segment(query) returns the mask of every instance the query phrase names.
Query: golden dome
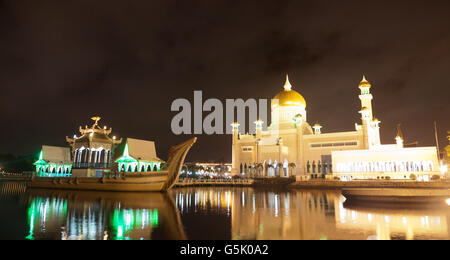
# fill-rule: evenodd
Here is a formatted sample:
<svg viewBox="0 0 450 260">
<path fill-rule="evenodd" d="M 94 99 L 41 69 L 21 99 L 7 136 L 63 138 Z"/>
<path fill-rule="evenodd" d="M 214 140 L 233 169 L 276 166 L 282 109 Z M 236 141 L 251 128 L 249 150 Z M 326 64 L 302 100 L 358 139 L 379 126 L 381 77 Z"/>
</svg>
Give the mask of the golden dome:
<svg viewBox="0 0 450 260">
<path fill-rule="evenodd" d="M 363 78 L 359 85 L 359 88 L 364 88 L 362 87 L 366 88 L 370 88 L 371 86 L 371 85 L 366 79 L 364 75 L 363 74 Z"/>
<path fill-rule="evenodd" d="M 299 106 L 306 107 L 306 102 L 302 95 L 295 91 L 291 89 L 292 87 L 289 81 L 288 76 L 287 74 L 286 76 L 286 81 L 284 85 L 284 90 L 278 93 L 273 99 L 278 99 L 278 106 Z"/>
</svg>

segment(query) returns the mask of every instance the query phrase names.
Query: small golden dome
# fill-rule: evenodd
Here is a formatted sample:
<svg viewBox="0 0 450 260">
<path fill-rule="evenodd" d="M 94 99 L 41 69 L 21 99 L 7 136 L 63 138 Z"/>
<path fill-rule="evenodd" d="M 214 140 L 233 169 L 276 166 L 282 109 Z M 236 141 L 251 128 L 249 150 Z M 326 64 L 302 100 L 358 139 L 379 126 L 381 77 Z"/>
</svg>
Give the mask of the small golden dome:
<svg viewBox="0 0 450 260">
<path fill-rule="evenodd" d="M 278 99 L 278 106 L 299 106 L 306 107 L 306 102 L 302 95 L 295 91 L 291 89 L 292 87 L 289 81 L 288 76 L 287 74 L 286 76 L 286 81 L 284 85 L 284 90 L 277 94 L 273 99 Z"/>
<path fill-rule="evenodd" d="M 370 88 L 371 86 L 371 85 L 367 80 L 363 74 L 363 78 L 359 85 L 359 88 Z"/>
</svg>

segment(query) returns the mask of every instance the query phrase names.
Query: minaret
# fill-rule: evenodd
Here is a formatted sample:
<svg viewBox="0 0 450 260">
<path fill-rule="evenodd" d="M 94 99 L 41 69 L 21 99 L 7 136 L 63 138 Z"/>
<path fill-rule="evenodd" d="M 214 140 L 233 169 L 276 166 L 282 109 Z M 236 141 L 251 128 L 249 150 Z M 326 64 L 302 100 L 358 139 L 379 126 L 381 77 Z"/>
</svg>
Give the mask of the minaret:
<svg viewBox="0 0 450 260">
<path fill-rule="evenodd" d="M 240 161 L 239 157 L 240 153 L 239 142 L 238 144 L 239 138 L 239 127 L 240 123 L 235 122 L 231 124 L 233 130 L 232 145 L 232 165 L 231 174 L 232 176 L 236 175 L 240 175 Z"/>
<path fill-rule="evenodd" d="M 303 158 L 302 154 L 303 148 L 303 131 L 304 125 L 303 127 L 303 122 L 305 122 L 302 115 L 298 114 L 294 117 L 296 129 L 297 143 L 296 148 L 297 146 L 296 154 L 295 158 L 297 158 L 295 162 L 296 164 L 296 168 L 294 173 L 295 175 L 304 173 L 303 164 Z"/>
<path fill-rule="evenodd" d="M 256 163 L 259 163 L 259 153 L 260 147 L 259 147 L 262 136 L 262 129 L 264 122 L 261 120 L 259 119 L 253 123 L 255 123 L 256 134 L 255 149 L 253 154 L 253 158 Z"/>
<path fill-rule="evenodd" d="M 373 97 L 370 93 L 371 84 L 367 80 L 363 74 L 362 80 L 358 86 L 361 91 L 359 97 L 361 101 L 361 109 L 359 112 L 362 116 L 362 124 L 364 148 L 370 149 L 379 144 L 376 132 L 379 128 L 376 127 L 377 124 L 374 124 L 373 120 L 372 101 Z"/>
<path fill-rule="evenodd" d="M 256 138 L 261 138 L 262 134 L 262 127 L 264 122 L 261 120 L 259 119 L 253 123 L 255 123 L 256 134 Z"/>
<path fill-rule="evenodd" d="M 374 135 L 373 142 L 375 143 L 372 145 L 381 145 L 380 132 L 380 128 L 379 124 L 382 122 L 377 118 L 375 117 L 372 122 L 372 124 Z"/>
<path fill-rule="evenodd" d="M 368 111 L 368 118 L 371 122 L 373 118 L 372 111 L 372 101 L 373 97 L 370 93 L 371 84 L 367 81 L 364 75 L 363 74 L 363 78 L 359 85 L 359 89 L 361 90 L 361 95 L 359 95 L 360 101 L 361 99 L 361 106 L 362 108 L 366 107 Z"/>
<path fill-rule="evenodd" d="M 321 134 L 321 130 L 322 126 L 320 124 L 316 123 L 316 125 L 315 123 L 313 127 L 314 131 L 315 136 L 316 135 Z"/>
</svg>

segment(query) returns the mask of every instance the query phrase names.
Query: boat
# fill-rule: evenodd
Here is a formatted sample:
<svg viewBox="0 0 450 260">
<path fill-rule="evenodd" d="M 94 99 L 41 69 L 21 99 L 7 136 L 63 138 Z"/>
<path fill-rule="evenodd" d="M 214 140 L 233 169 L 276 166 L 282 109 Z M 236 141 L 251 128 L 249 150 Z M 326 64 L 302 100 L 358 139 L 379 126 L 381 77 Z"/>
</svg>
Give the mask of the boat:
<svg viewBox="0 0 450 260">
<path fill-rule="evenodd" d="M 347 200 L 355 202 L 364 201 L 362 202 L 387 203 L 442 203 L 450 198 L 450 189 L 429 189 L 425 188 L 417 189 L 388 188 L 353 188 L 351 189 L 343 189 L 342 194 Z"/>
<path fill-rule="evenodd" d="M 40 177 L 34 176 L 27 183 L 27 188 L 61 189 L 78 190 L 113 191 L 141 192 L 158 191 L 166 191 L 172 188 L 177 181 L 187 153 L 196 141 L 196 136 L 182 143 L 172 147 L 169 151 L 167 166 L 167 170 L 162 171 L 144 172 L 140 173 L 132 172 L 104 172 L 102 177 Z"/>
</svg>

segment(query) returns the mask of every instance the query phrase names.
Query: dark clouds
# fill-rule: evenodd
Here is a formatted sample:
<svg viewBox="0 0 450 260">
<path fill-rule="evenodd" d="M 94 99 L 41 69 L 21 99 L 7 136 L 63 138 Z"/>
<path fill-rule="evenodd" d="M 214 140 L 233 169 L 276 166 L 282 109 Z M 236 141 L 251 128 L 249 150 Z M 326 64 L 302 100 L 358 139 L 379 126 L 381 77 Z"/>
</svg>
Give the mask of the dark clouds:
<svg viewBox="0 0 450 260">
<path fill-rule="evenodd" d="M 401 122 L 407 142 L 418 141 L 422 145 L 434 145 L 433 121 L 438 121 L 440 141 L 445 144 L 445 130 L 450 129 L 449 111 L 450 87 L 450 25 L 448 1 L 168 1 L 39 1 L 4 0 L 0 2 L 0 144 L 0 152 L 26 153 L 38 150 L 41 144 L 64 145 L 64 136 L 75 134 L 79 125 L 91 124 L 89 118 L 94 115 L 102 115 L 104 124 L 111 125 L 117 135 L 156 140 L 160 155 L 163 159 L 169 146 L 187 137 L 170 135 L 170 103 L 181 96 L 193 100 L 193 90 L 203 90 L 204 98 L 271 98 L 282 88 L 285 72 L 289 72 L 291 83 L 307 100 L 308 121 L 322 123 L 325 132 L 352 130 L 355 122 L 359 122 L 359 103 L 357 86 L 364 72 L 372 84 L 374 114 L 381 120 L 382 143 L 392 143 L 397 122 Z M 191 157 L 196 160 L 231 159 L 230 136 L 202 136 Z"/>
</svg>

